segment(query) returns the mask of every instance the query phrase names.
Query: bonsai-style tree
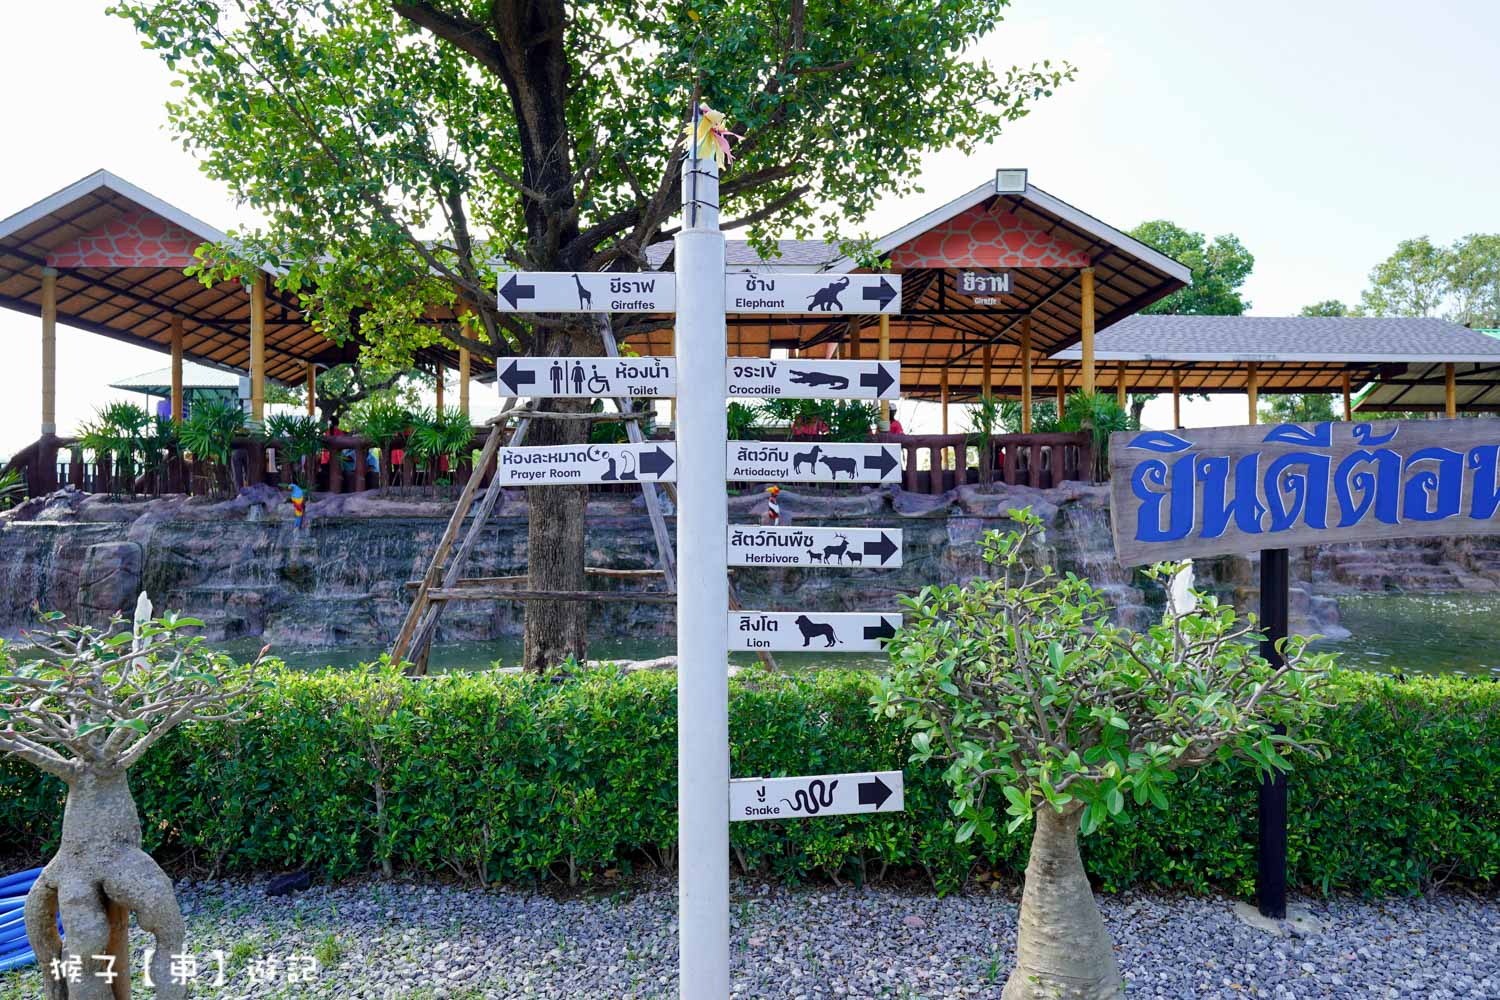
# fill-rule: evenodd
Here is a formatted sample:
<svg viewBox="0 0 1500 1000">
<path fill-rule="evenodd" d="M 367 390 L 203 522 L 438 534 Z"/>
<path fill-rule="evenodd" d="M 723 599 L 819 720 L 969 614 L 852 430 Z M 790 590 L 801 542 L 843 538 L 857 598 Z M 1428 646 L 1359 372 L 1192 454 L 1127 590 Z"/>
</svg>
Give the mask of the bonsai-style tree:
<svg viewBox="0 0 1500 1000">
<path fill-rule="evenodd" d="M 963 586 L 930 587 L 906 602 L 912 614 L 889 645 L 893 670 L 874 699 L 877 710 L 911 728 L 915 761 L 944 760 L 960 842 L 977 834 L 991 843 L 1000 834 L 989 792 L 997 787 L 1005 799 L 1006 833 L 1035 823 L 1019 921 L 1016 964 L 1002 995 L 1007 1000 L 1102 1000 L 1124 996 L 1120 971 L 1080 858 L 1078 839 L 1122 815 L 1130 804 L 1168 808 L 1165 794 L 1180 769 L 1242 754 L 1263 774 L 1288 769 L 1287 751 L 1316 752 L 1302 734 L 1315 711 L 1329 656 L 1308 654 L 1301 638 L 1284 642 L 1284 666 L 1274 667 L 1256 652 L 1254 622 L 1240 623 L 1232 609 L 1203 594 L 1189 611 L 1170 596 L 1164 622 L 1141 634 L 1113 626 L 1099 593 L 1086 580 L 1022 559 L 1041 536 L 1041 520 L 1028 510 L 1012 511 L 1018 530 L 986 535 L 982 554 L 998 575 Z M 1162 584 L 1171 584 L 1174 566 L 1157 566 L 1149 572 Z"/>
<path fill-rule="evenodd" d="M 242 667 L 186 632 L 202 622 L 171 616 L 152 621 L 147 608 L 132 631 L 116 620 L 107 631 L 62 622 L 60 613 L 46 616 L 44 629 L 29 634 L 30 646 L 0 643 L 0 751 L 11 753 L 65 782 L 68 791 L 59 848 L 29 892 L 24 911 L 28 938 L 41 966 L 47 1000 L 119 1000 L 129 996 L 129 914 L 157 940 L 150 971 L 158 998 L 184 998 L 187 987 L 170 976 L 171 956 L 183 950 L 185 927 L 170 879 L 141 847 L 141 826 L 127 780 L 128 770 L 162 737 L 183 722 L 235 719 L 242 713 L 259 662 Z M 66 941 L 57 933 L 60 914 Z"/>
</svg>

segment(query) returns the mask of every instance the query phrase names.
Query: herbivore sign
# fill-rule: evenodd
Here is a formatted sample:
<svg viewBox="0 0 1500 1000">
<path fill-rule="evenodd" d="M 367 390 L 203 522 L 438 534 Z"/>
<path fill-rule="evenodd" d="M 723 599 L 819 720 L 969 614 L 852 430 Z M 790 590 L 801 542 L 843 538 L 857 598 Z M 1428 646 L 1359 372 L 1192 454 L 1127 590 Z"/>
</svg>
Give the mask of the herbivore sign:
<svg viewBox="0 0 1500 1000">
<path fill-rule="evenodd" d="M 502 485 L 677 482 L 678 621 L 679 983 L 682 1000 L 727 1000 L 729 993 L 729 821 L 794 819 L 822 815 L 896 812 L 904 807 L 900 771 L 730 781 L 726 650 L 815 650 L 819 652 L 879 652 L 903 624 L 900 614 L 728 611 L 728 566 L 892 567 L 901 565 L 901 532 L 895 529 L 793 528 L 727 524 L 727 480 L 882 483 L 900 478 L 900 459 L 896 445 L 727 441 L 724 403 L 730 397 L 898 399 L 900 367 L 892 362 L 728 359 L 725 312 L 868 315 L 900 312 L 901 278 L 887 274 L 728 274 L 718 216 L 718 174 L 715 162 L 696 141 L 682 163 L 683 225 L 675 237 L 675 273 L 506 272 L 498 275 L 497 302 L 501 311 L 525 313 L 676 313 L 676 358 L 572 357 L 515 358 L 497 370 L 499 393 L 509 397 L 677 398 L 676 442 L 499 448 L 497 475 Z"/>
</svg>

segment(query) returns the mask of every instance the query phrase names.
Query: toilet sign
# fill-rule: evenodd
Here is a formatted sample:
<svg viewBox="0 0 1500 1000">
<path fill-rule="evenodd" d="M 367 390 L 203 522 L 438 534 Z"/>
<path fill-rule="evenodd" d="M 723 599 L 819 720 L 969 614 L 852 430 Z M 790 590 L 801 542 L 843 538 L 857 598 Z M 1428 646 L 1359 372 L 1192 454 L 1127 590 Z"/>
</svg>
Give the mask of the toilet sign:
<svg viewBox="0 0 1500 1000">
<path fill-rule="evenodd" d="M 728 649 L 744 651 L 880 652 L 902 624 L 900 613 L 846 613 L 734 611 L 728 617 Z"/>
<path fill-rule="evenodd" d="M 670 357 L 621 357 L 549 357 L 501 359 L 497 366 L 496 382 L 500 397 L 562 397 L 587 398 L 670 397 L 676 394 L 676 361 Z"/>
<path fill-rule="evenodd" d="M 731 525 L 729 529 L 728 546 L 729 565 L 739 567 L 770 566 L 848 568 L 899 568 L 902 564 L 902 533 L 900 529 L 884 529 Z"/>
<path fill-rule="evenodd" d="M 637 444 L 591 444 L 537 447 L 506 447 L 498 449 L 496 475 L 503 485 L 522 486 L 590 484 L 616 482 L 672 482 L 676 480 L 675 443 L 649 441 Z"/>
<path fill-rule="evenodd" d="M 794 777 L 733 779 L 730 783 L 730 821 L 762 821 L 837 815 L 901 812 L 904 808 L 904 777 L 902 771 L 882 771 Z"/>
</svg>

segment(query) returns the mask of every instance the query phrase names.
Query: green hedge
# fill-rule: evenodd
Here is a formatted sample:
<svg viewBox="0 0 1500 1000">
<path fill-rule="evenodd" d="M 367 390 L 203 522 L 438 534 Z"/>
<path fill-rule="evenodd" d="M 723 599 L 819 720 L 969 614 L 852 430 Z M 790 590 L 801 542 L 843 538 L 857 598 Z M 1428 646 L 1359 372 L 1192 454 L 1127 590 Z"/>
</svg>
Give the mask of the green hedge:
<svg viewBox="0 0 1500 1000">
<path fill-rule="evenodd" d="M 648 857 L 670 865 L 675 834 L 675 690 L 672 676 L 591 674 L 563 682 L 486 674 L 411 681 L 388 675 L 287 672 L 262 696 L 257 719 L 238 727 L 200 726 L 165 739 L 133 772 L 133 786 L 146 823 L 147 846 L 157 854 L 235 870 L 274 870 L 309 862 L 334 877 L 382 866 L 505 880 L 579 877 Z M 1323 727 L 1330 759 L 1301 767 L 1291 778 L 1291 879 L 1316 890 L 1406 894 L 1447 876 L 1489 882 L 1500 872 L 1500 685 L 1452 678 L 1390 679 L 1343 673 Z M 922 869 L 943 890 L 959 885 L 977 865 L 1015 874 L 1025 866 L 1025 833 L 995 846 L 957 845 L 937 770 L 907 770 L 907 812 L 886 816 L 733 824 L 737 865 L 786 878 L 872 878 L 887 869 Z M 1086 864 L 1106 890 L 1141 883 L 1200 892 L 1215 886 L 1248 895 L 1254 880 L 1255 796 L 1248 768 L 1211 766 L 1179 785 L 1169 811 L 1137 810 L 1129 826 L 1110 826 L 1085 842 Z M 733 773 L 742 776 L 894 768 L 907 756 L 900 733 L 868 712 L 869 676 L 843 671 L 791 678 L 746 674 L 732 684 Z M 58 832 L 61 785 L 12 760 L 0 764 L 0 838 L 23 849 L 50 850 Z"/>
</svg>

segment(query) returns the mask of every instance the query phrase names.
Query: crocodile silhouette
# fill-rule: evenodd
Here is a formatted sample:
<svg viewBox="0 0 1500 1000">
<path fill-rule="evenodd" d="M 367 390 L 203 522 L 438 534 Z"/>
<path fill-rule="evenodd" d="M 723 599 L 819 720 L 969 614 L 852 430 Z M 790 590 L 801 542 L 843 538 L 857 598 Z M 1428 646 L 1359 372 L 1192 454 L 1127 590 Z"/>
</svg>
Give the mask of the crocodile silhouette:
<svg viewBox="0 0 1500 1000">
<path fill-rule="evenodd" d="M 838 390 L 848 389 L 849 381 L 847 377 L 813 371 L 804 371 L 790 370 L 790 379 L 791 383 L 819 387 L 826 387 Z"/>
</svg>

